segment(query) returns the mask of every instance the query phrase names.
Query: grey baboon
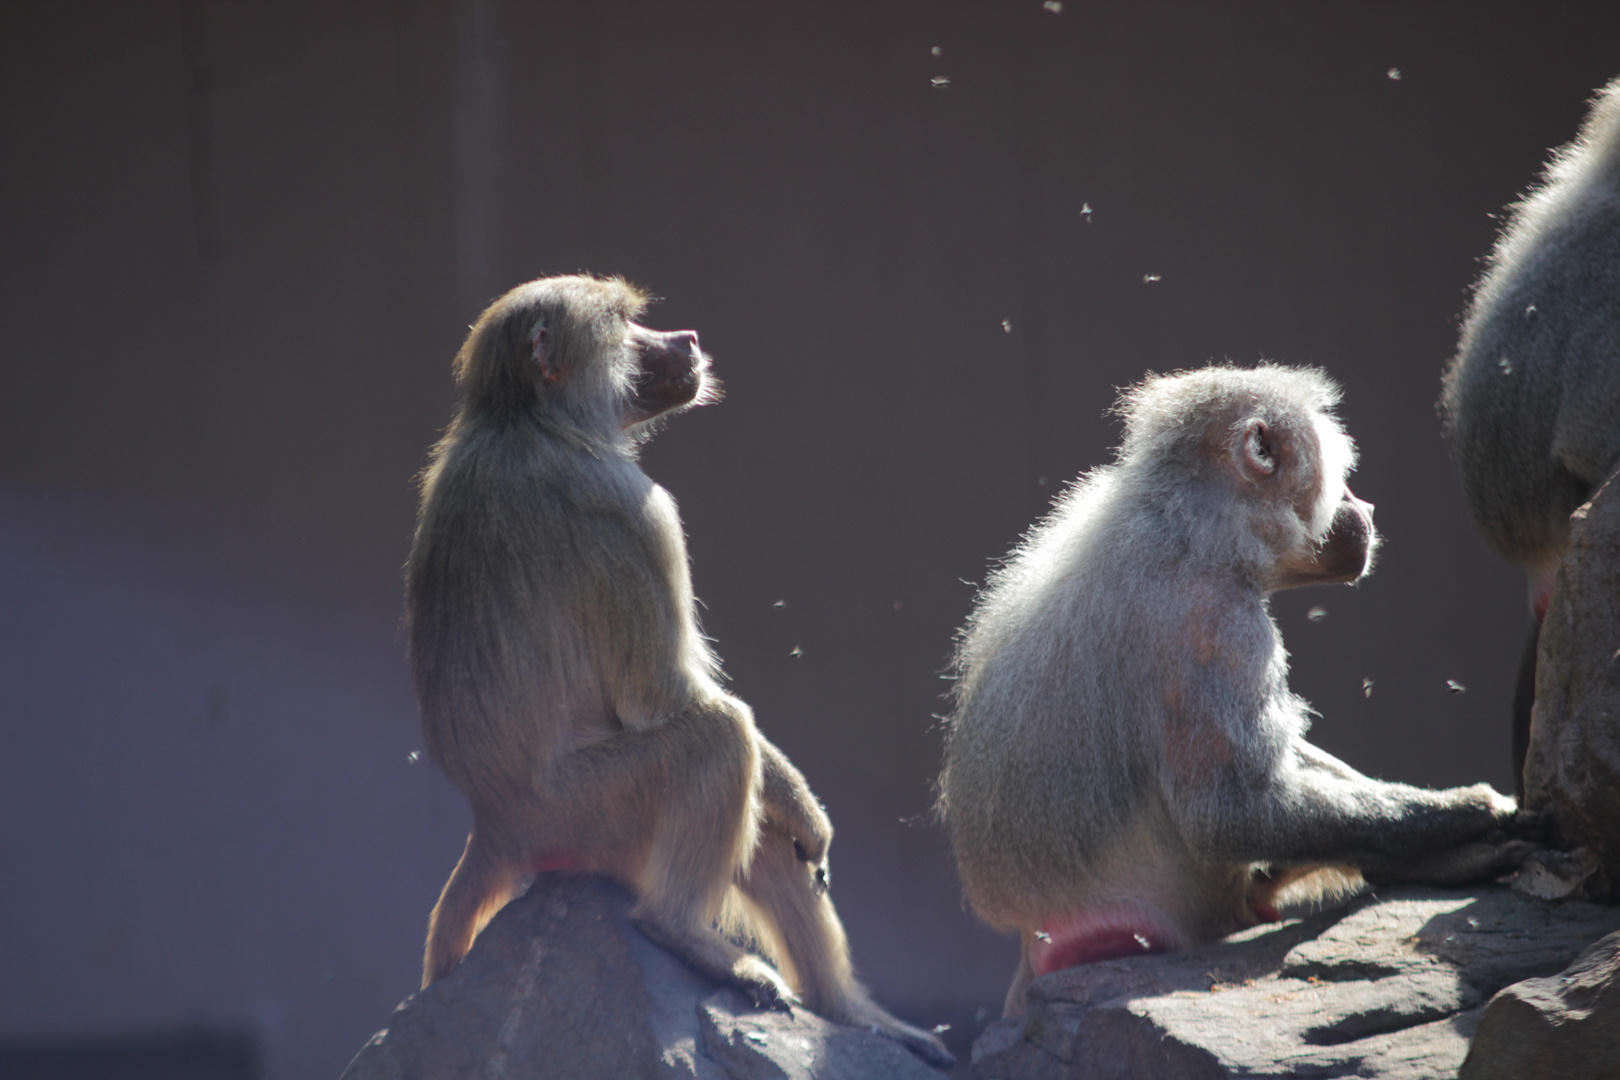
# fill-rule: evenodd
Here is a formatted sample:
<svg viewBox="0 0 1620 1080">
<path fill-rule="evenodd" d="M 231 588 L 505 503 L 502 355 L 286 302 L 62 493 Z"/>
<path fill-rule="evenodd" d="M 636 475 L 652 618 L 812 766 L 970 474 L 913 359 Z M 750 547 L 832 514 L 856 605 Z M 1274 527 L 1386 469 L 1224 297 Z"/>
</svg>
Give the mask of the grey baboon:
<svg viewBox="0 0 1620 1080">
<path fill-rule="evenodd" d="M 1491 834 L 1514 814 L 1514 802 L 1485 785 L 1437 791 L 1367 778 L 1306 741 L 1309 706 L 1288 689 L 1286 656 L 1266 598 L 1279 588 L 1357 581 L 1368 569 L 1376 542 L 1370 509 L 1345 486 L 1356 450 L 1332 413 L 1339 389 L 1319 371 L 1267 365 L 1251 369 L 1218 367 L 1147 379 L 1120 398 L 1126 433 L 1116 462 L 1081 477 L 992 574 L 960 639 L 940 799 L 968 900 L 986 922 L 1022 933 L 1022 960 L 1006 1002 L 1007 1015 L 1020 1013 L 1029 980 L 1052 970 L 1115 956 L 1188 947 L 1276 917 L 1276 905 L 1355 887 L 1365 879 L 1458 883 L 1497 875 L 1517 865 L 1528 845 Z"/>
<path fill-rule="evenodd" d="M 1474 291 L 1457 352 L 1445 375 L 1441 406 L 1445 435 L 1457 462 L 1473 517 L 1493 550 L 1525 566 L 1533 621 L 1515 693 L 1513 736 L 1514 780 L 1521 796 L 1533 689 L 1537 635 L 1568 534 L 1570 516 L 1620 464 L 1620 78 L 1600 91 L 1576 140 L 1554 152 L 1539 184 L 1514 205 Z"/>
<path fill-rule="evenodd" d="M 897 1020 L 872 1002 L 852 974 L 845 936 L 824 884 L 831 824 L 795 766 L 757 732 L 748 706 L 721 689 L 717 661 L 697 628 L 682 529 L 674 500 L 636 464 L 637 445 L 659 417 L 715 396 L 694 332 L 656 333 L 634 323 L 646 298 L 623 281 L 577 276 L 538 280 L 512 290 L 483 312 L 455 361 L 460 404 L 424 475 L 419 523 L 408 567 L 410 651 L 428 749 L 472 803 L 473 831 L 430 919 L 423 985 L 450 971 L 488 919 L 542 871 L 561 870 L 606 874 L 637 892 L 636 919 L 651 935 L 712 975 L 738 983 L 762 1002 L 799 996 L 809 1008 L 836 1022 L 877 1027 L 938 1064 L 951 1060 L 938 1038 Z M 715 921 L 762 946 L 783 974 L 714 930 Z"/>
</svg>

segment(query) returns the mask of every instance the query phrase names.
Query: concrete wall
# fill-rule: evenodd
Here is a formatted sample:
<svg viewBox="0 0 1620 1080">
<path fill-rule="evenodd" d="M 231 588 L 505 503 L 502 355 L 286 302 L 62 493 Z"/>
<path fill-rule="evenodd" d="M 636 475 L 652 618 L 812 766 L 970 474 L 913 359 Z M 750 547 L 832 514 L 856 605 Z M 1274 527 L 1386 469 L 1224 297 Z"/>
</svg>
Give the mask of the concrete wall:
<svg viewBox="0 0 1620 1080">
<path fill-rule="evenodd" d="M 882 999 L 914 1019 L 971 1029 L 977 1009 L 997 1009 L 1016 951 L 967 915 L 930 809 L 945 661 L 976 584 L 1067 478 L 1106 460 L 1119 431 L 1102 411 L 1142 371 L 1262 357 L 1322 365 L 1346 386 L 1345 418 L 1364 450 L 1355 490 L 1375 502 L 1388 545 L 1367 585 L 1278 598 L 1298 689 L 1321 709 L 1317 740 L 1365 770 L 1415 782 L 1507 781 L 1507 700 L 1526 617 L 1516 572 L 1491 560 L 1472 533 L 1432 412 L 1442 366 L 1497 211 L 1575 129 L 1588 93 L 1620 69 L 1620 10 L 1611 3 L 1386 4 L 985 2 L 495 3 L 6 2 L 0 4 L 0 859 L 0 1041 L 206 1028 L 250 1033 L 269 1078 L 333 1075 L 416 982 L 424 921 L 468 826 L 462 799 L 423 761 L 399 635 L 399 576 L 413 519 L 412 476 L 450 411 L 449 357 L 483 301 L 519 279 L 577 269 L 622 273 L 664 295 L 651 325 L 699 328 L 729 391 L 722 405 L 680 418 L 648 448 L 645 466 L 682 504 L 706 626 L 765 730 L 800 763 L 837 821 L 836 891 L 861 968 Z"/>
</svg>

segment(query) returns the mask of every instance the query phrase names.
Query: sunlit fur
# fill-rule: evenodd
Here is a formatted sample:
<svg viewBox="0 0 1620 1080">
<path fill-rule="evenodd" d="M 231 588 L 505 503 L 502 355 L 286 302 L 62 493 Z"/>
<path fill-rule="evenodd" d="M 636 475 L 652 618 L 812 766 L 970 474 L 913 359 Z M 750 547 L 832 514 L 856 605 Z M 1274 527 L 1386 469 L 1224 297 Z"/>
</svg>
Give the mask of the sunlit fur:
<svg viewBox="0 0 1620 1080">
<path fill-rule="evenodd" d="M 1511 811 L 1512 803 L 1484 787 L 1437 792 L 1368 779 L 1305 742 L 1310 707 L 1287 687 L 1287 655 L 1266 602 L 1283 561 L 1310 568 L 1340 513 L 1359 514 L 1344 485 L 1355 451 L 1332 412 L 1339 389 L 1319 371 L 1267 365 L 1250 369 L 1218 367 L 1147 379 L 1121 396 L 1125 435 L 1116 462 L 1081 476 L 990 577 L 961 636 L 940 801 L 968 900 L 987 922 L 1023 933 L 1025 960 L 1007 1007 L 1020 1010 L 1036 933 L 1083 929 L 1090 911 L 1111 925 L 1135 910 L 1157 946 L 1182 947 L 1225 935 L 1266 916 L 1285 887 L 1295 895 L 1339 891 L 1356 881 L 1354 868 L 1429 880 L 1468 880 L 1497 866 L 1496 850 L 1483 844 L 1465 860 L 1434 852 L 1475 839 Z M 1257 470 L 1244 456 L 1245 435 L 1259 430 L 1275 449 L 1274 468 Z M 1270 867 L 1272 879 L 1256 881 L 1256 867 Z"/>
<path fill-rule="evenodd" d="M 646 297 L 620 280 L 576 276 L 529 282 L 495 301 L 473 328 L 454 365 L 462 401 L 423 478 L 420 518 L 407 572 L 411 660 L 429 752 L 473 804 L 473 833 L 430 919 L 423 985 L 448 975 L 488 920 L 539 872 L 561 869 L 609 875 L 637 892 L 636 919 L 649 934 L 711 976 L 739 983 L 762 1001 L 797 998 L 828 1020 L 880 1029 L 938 1064 L 950 1061 L 938 1038 L 898 1020 L 872 1002 L 852 972 L 845 935 L 824 884 L 832 825 L 796 767 L 756 730 L 749 707 L 721 687 L 718 662 L 698 628 L 682 529 L 675 501 L 636 464 L 637 443 L 664 404 L 637 398 L 637 366 L 646 362 L 627 340 Z M 714 930 L 716 920 L 770 952 L 788 979 Z M 694 351 L 693 368 L 709 386 L 705 360 Z M 713 397 L 697 387 L 693 404 Z"/>
<path fill-rule="evenodd" d="M 1474 291 L 1455 357 L 1446 374 L 1441 404 L 1447 438 L 1460 470 L 1471 511 L 1484 536 L 1501 555 L 1548 574 L 1567 541 L 1569 517 L 1620 464 L 1620 78 L 1600 91 L 1576 139 L 1554 153 L 1539 183 L 1514 204 Z"/>
</svg>

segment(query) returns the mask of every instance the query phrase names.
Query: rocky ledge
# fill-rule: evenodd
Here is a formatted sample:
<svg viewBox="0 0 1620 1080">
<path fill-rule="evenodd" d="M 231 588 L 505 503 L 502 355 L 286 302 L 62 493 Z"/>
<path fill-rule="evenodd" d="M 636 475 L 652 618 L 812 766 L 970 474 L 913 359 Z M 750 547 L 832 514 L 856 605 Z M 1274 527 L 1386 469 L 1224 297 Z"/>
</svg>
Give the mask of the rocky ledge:
<svg viewBox="0 0 1620 1080">
<path fill-rule="evenodd" d="M 1026 1017 L 993 1023 L 975 1044 L 972 1071 L 977 1080 L 1152 1078 L 1156 1080 L 1363 1077 L 1415 1080 L 1457 1076 L 1488 1000 L 1508 986 L 1537 978 L 1492 1001 L 1489 1018 L 1545 1031 L 1563 1022 L 1549 1012 L 1562 987 L 1584 987 L 1586 1005 L 1602 988 L 1615 998 L 1620 985 L 1602 982 L 1615 948 L 1608 942 L 1559 975 L 1584 949 L 1620 926 L 1620 908 L 1578 902 L 1548 903 L 1497 885 L 1465 892 L 1415 888 L 1383 889 L 1339 909 L 1264 927 L 1198 950 L 1099 963 L 1053 973 L 1032 984 Z M 1490 1061 L 1484 1037 L 1467 1074 L 1472 1078 L 1542 1075 L 1538 1072 L 1502 1072 Z M 1620 1033 L 1608 1028 L 1596 1053 L 1620 1053 Z M 1558 1073 L 1561 1080 L 1620 1074 L 1579 1071 Z M 1506 1027 L 1503 1042 L 1517 1044 Z"/>
<path fill-rule="evenodd" d="M 386 1029 L 370 1040 L 343 1074 L 343 1080 L 467 1080 L 499 1077 L 511 1080 L 694 1077 L 706 1080 L 937 1080 L 943 1076 L 895 1042 L 867 1031 L 831 1024 L 801 1008 L 759 1009 L 738 989 L 703 976 L 644 936 L 627 917 L 632 898 L 621 888 L 601 879 L 546 875 L 524 896 L 498 913 L 460 964 L 447 976 L 400 1004 Z"/>
</svg>

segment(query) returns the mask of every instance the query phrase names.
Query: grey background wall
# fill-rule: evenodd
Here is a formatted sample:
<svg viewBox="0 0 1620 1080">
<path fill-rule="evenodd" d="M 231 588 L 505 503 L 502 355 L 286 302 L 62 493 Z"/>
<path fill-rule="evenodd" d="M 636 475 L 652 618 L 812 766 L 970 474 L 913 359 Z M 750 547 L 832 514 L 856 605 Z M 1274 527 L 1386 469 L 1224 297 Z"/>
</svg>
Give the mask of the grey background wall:
<svg viewBox="0 0 1620 1080">
<path fill-rule="evenodd" d="M 929 812 L 949 644 L 984 573 L 1068 478 L 1109 458 L 1113 389 L 1153 370 L 1263 357 L 1322 365 L 1346 386 L 1344 414 L 1364 453 L 1355 482 L 1389 539 L 1377 573 L 1365 586 L 1280 597 L 1275 606 L 1322 744 L 1366 770 L 1414 782 L 1508 784 L 1506 706 L 1525 616 L 1517 572 L 1492 561 L 1472 534 L 1432 411 L 1440 370 L 1496 212 L 1575 129 L 1590 91 L 1620 70 L 1620 8 L 1610 3 L 1086 3 L 993 2 L 517 3 L 6 2 L 0 4 L 0 1029 L 0 1042 L 203 1030 L 242 1033 L 269 1078 L 333 1075 L 415 984 L 425 915 L 459 851 L 468 819 L 460 797 L 422 761 L 399 630 L 400 572 L 413 520 L 412 476 L 450 410 L 449 358 L 483 301 L 519 279 L 582 268 L 624 274 L 663 295 L 650 323 L 699 329 L 729 389 L 723 404 L 680 418 L 647 449 L 645 467 L 681 501 L 707 628 L 766 731 L 800 763 L 837 821 L 836 894 L 865 977 L 897 1011 L 971 1036 L 978 1010 L 997 1008 L 1015 947 L 971 920 Z"/>
</svg>

